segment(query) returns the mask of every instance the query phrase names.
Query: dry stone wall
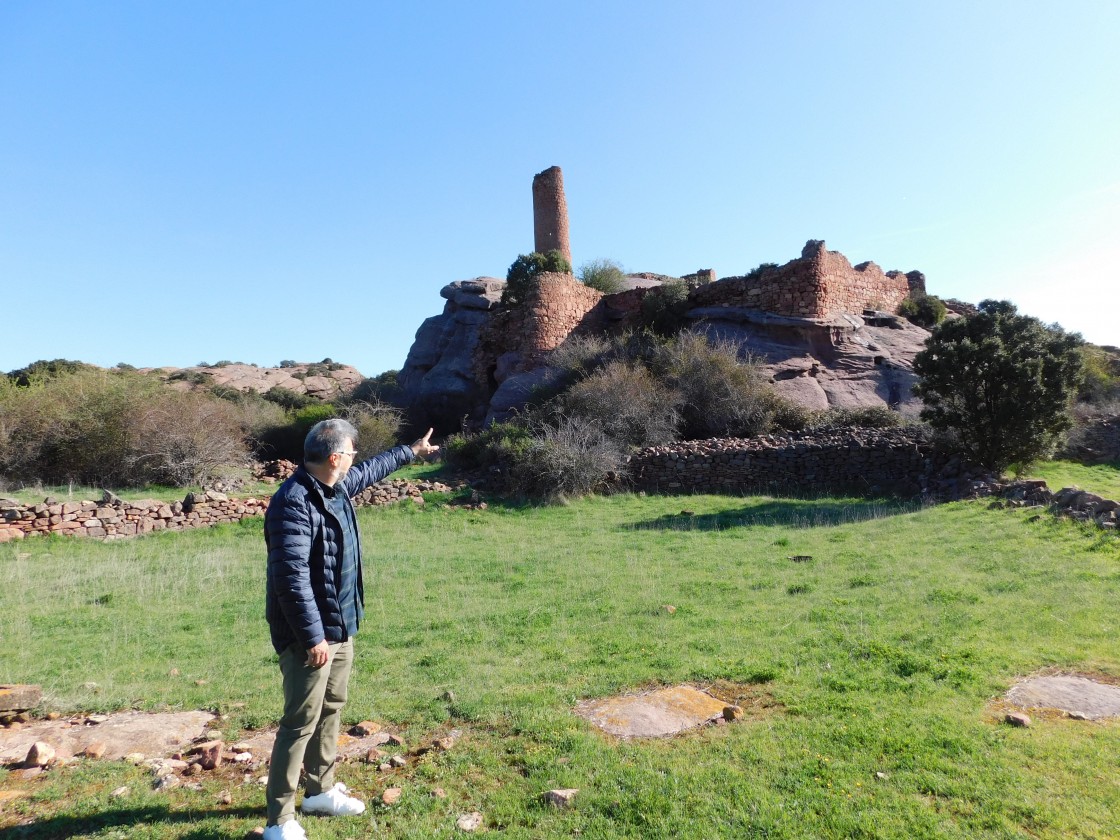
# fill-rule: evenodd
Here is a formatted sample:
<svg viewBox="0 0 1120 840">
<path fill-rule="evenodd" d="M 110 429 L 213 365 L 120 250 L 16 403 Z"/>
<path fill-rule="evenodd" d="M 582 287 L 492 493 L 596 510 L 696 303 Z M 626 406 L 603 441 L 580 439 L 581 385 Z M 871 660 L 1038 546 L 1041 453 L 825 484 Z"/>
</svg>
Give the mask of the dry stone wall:
<svg viewBox="0 0 1120 840">
<path fill-rule="evenodd" d="M 570 265 L 571 257 L 567 209 L 561 169 L 556 165 L 539 173 L 534 177 L 532 185 L 534 216 L 534 232 L 535 252 L 544 253 L 553 250 L 559 250 Z"/>
<path fill-rule="evenodd" d="M 637 489 L 658 492 L 749 492 L 763 490 L 794 492 L 854 491 L 864 493 L 892 493 L 909 496 L 944 491 L 946 482 L 958 482 L 967 472 L 937 455 L 927 435 L 916 429 L 846 429 L 790 436 L 768 435 L 750 439 L 732 438 L 685 442 L 645 449 L 633 456 L 628 467 L 631 480 Z"/>
<path fill-rule="evenodd" d="M 217 491 L 188 494 L 183 501 L 170 503 L 156 500 L 126 501 L 114 498 L 99 502 L 46 500 L 42 503 L 28 505 L 0 498 L 0 543 L 37 535 L 56 535 L 116 539 L 163 531 L 178 531 L 240 521 L 247 518 L 264 516 L 269 503 L 268 499 L 230 497 Z M 378 506 L 408 500 L 423 505 L 423 491 L 448 492 L 452 488 L 437 482 L 392 479 L 371 486 L 353 499 L 356 505 Z"/>
</svg>

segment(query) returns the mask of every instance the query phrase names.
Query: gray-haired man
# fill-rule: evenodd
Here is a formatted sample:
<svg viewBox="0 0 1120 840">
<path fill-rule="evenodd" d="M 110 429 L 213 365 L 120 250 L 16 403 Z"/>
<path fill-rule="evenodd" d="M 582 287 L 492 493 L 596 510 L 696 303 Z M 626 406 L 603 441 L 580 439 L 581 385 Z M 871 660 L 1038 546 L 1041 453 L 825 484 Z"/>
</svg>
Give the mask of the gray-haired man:
<svg viewBox="0 0 1120 840">
<path fill-rule="evenodd" d="M 432 430 L 410 446 L 400 445 L 355 465 L 357 430 L 345 420 L 331 418 L 313 426 L 304 442 L 304 464 L 274 493 L 265 518 L 267 557 L 266 615 L 283 676 L 284 706 L 269 770 L 265 840 L 304 840 L 305 832 L 295 819 L 295 797 L 301 766 L 306 774 L 302 812 L 334 816 L 362 814 L 366 806 L 334 780 L 338 735 L 353 657 L 353 639 L 363 615 L 362 555 L 357 522 L 350 498 L 401 466 L 438 450 L 430 441 Z"/>
</svg>

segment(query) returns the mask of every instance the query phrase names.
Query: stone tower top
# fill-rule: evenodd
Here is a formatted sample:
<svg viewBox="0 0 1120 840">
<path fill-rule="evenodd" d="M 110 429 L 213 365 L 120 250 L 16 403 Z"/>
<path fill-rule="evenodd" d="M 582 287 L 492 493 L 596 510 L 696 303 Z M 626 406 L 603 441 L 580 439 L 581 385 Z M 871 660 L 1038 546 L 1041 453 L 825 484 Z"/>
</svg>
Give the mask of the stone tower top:
<svg viewBox="0 0 1120 840">
<path fill-rule="evenodd" d="M 561 169 L 557 166 L 553 166 L 534 176 L 532 188 L 533 194 L 535 251 L 542 253 L 552 250 L 559 250 L 567 261 L 571 263 L 567 209 Z"/>
</svg>

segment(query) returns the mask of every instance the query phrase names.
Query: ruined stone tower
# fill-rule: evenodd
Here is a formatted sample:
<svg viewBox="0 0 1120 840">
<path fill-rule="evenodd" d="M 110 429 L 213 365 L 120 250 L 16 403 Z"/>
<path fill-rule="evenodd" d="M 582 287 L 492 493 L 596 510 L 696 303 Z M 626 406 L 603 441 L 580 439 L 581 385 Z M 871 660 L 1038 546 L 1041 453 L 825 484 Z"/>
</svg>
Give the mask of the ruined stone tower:
<svg viewBox="0 0 1120 840">
<path fill-rule="evenodd" d="M 559 250 L 567 261 L 571 263 L 567 209 L 561 169 L 557 166 L 553 166 L 534 176 L 532 188 L 533 192 L 535 251 L 542 253 L 552 250 Z"/>
</svg>

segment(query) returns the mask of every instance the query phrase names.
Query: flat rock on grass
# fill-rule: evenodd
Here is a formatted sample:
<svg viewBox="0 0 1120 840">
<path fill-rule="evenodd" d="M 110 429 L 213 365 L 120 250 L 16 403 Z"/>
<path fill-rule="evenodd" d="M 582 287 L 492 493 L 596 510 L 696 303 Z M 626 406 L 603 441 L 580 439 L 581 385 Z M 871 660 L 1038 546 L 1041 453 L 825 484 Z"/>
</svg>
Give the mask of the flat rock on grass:
<svg viewBox="0 0 1120 840">
<path fill-rule="evenodd" d="M 1120 687 L 1095 681 L 1086 677 L 1065 675 L 1034 677 L 1023 681 L 1012 687 L 1006 696 L 1007 701 L 1021 708 L 1051 708 L 1061 710 L 1075 717 L 1090 720 L 1096 720 L 1120 716 Z"/>
<path fill-rule="evenodd" d="M 609 734 L 624 738 L 669 736 L 705 724 L 722 717 L 727 703 L 697 688 L 685 684 L 642 693 L 581 702 L 576 708 L 576 713 Z"/>
<path fill-rule="evenodd" d="M 205 731 L 215 716 L 203 711 L 152 714 L 134 711 L 126 711 L 108 715 L 96 726 L 83 723 L 73 724 L 65 719 L 32 722 L 14 730 L 0 728 L 0 764 L 10 764 L 23 761 L 32 745 L 40 740 L 54 747 L 59 756 L 70 757 L 80 754 L 91 746 L 104 747 L 103 759 L 119 759 L 138 752 L 146 757 L 166 757 Z"/>
</svg>

